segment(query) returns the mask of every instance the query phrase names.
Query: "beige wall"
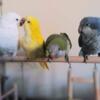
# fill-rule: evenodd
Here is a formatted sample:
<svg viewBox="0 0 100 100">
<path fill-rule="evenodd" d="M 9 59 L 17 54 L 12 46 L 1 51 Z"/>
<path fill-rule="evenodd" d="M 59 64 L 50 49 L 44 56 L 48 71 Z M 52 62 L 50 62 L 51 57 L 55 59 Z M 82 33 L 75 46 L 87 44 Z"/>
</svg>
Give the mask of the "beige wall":
<svg viewBox="0 0 100 100">
<path fill-rule="evenodd" d="M 45 38 L 46 37 L 50 34 L 54 33 L 65 32 L 69 35 L 72 41 L 73 47 L 70 53 L 70 55 L 77 55 L 79 51 L 78 42 L 78 33 L 77 31 L 80 20 L 85 16 L 100 16 L 100 1 L 98 0 L 3 0 L 3 13 L 14 11 L 18 13 L 22 16 L 31 15 L 36 16 L 40 21 L 43 26 L 42 25 L 44 34 Z M 37 68 L 33 68 L 32 65 L 30 67 L 26 65 L 24 66 L 24 70 L 25 80 L 29 79 L 28 80 L 26 85 L 27 85 L 26 89 L 29 96 L 33 96 L 35 87 L 34 82 L 39 84 L 38 80 L 36 80 L 38 81 L 32 80 L 36 78 L 36 72 L 40 74 L 41 76 L 41 77 L 46 81 L 41 83 L 43 87 L 36 91 L 38 92 L 44 90 L 48 97 L 48 94 L 52 93 L 52 89 L 50 84 L 57 84 L 54 86 L 58 87 L 58 90 L 54 90 L 57 92 L 58 91 L 60 86 L 65 87 L 66 85 L 66 77 L 67 69 L 66 64 L 62 64 L 65 66 L 63 68 L 62 65 L 56 64 L 50 64 L 50 71 L 44 71 L 38 67 Z M 81 75 L 81 74 L 90 76 L 89 75 L 91 74 L 86 74 L 86 72 L 89 73 L 91 68 L 89 67 L 94 65 L 86 65 L 84 69 L 83 67 L 80 68 L 79 64 L 72 65 L 75 67 L 74 70 Z M 8 70 L 7 72 L 7 73 L 10 77 L 12 75 L 11 73 L 16 69 L 12 69 L 12 67 L 11 66 L 12 71 Z M 21 71 L 19 70 L 20 71 L 16 71 L 16 75 L 15 76 Z M 51 92 L 49 93 L 48 91 L 48 87 Z M 54 77 L 51 75 L 53 72 Z M 44 85 L 42 84 L 46 84 L 46 88 Z M 45 94 L 39 94 L 43 96 Z M 53 82 L 53 83 L 51 82 L 52 80 Z M 82 66 L 84 66 L 83 64 Z M 6 68 L 8 69 L 8 67 Z M 38 86 L 37 84 L 36 86 Z M 19 68 L 20 70 L 20 67 Z M 31 70 L 32 69 L 34 70 Z"/>
<path fill-rule="evenodd" d="M 73 48 L 71 52 L 72 55 L 77 55 L 79 50 L 77 41 L 78 35 L 78 34 L 77 30 L 80 19 L 84 17 L 85 16 L 100 16 L 100 4 L 99 6 L 100 2 L 99 0 L 2 0 L 4 1 L 3 10 L 4 14 L 5 12 L 14 11 L 18 13 L 23 16 L 30 15 L 36 16 L 41 22 L 42 23 L 47 36 L 50 34 L 55 33 L 64 32 L 68 33 L 71 39 L 73 44 Z"/>
</svg>

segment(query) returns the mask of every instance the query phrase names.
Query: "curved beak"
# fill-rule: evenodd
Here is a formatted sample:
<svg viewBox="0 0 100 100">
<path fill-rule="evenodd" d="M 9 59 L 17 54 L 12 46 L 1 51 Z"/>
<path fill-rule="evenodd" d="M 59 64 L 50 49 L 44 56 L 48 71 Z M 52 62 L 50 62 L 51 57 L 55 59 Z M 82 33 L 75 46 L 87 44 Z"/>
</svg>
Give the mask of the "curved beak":
<svg viewBox="0 0 100 100">
<path fill-rule="evenodd" d="M 19 26 L 21 26 L 25 23 L 26 19 L 24 18 L 23 17 L 20 21 Z"/>
<path fill-rule="evenodd" d="M 53 59 L 54 58 L 48 51 L 47 49 L 46 53 L 46 57 L 50 59 Z"/>
</svg>

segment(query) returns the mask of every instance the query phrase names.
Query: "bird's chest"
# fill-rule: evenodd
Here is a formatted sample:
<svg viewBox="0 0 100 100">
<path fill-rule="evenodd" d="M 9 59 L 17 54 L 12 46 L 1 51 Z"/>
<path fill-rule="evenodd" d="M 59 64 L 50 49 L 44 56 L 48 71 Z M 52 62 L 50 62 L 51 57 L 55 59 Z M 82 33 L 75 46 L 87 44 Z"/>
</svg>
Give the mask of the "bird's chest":
<svg viewBox="0 0 100 100">
<path fill-rule="evenodd" d="M 88 54 L 93 54 L 97 53 L 98 50 L 100 46 L 100 44 L 98 40 L 99 38 L 99 37 L 95 35 L 91 36 L 93 35 L 89 36 L 85 36 L 82 38 L 83 44 L 83 51 Z"/>
<path fill-rule="evenodd" d="M 5 46 L 8 47 L 6 46 L 11 47 L 9 46 L 13 47 L 11 46 L 16 46 L 18 42 L 18 31 L 17 30 L 9 29 L 1 30 L 0 28 L 0 35 L 1 33 L 0 38 L 0 46 L 3 46 L 1 47 Z"/>
</svg>

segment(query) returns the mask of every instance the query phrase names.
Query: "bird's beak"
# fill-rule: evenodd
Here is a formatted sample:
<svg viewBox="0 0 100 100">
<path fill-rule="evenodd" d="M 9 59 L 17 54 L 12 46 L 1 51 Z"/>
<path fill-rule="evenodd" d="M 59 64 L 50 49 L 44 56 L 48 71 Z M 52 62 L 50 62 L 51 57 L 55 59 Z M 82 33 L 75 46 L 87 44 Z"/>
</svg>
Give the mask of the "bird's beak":
<svg viewBox="0 0 100 100">
<path fill-rule="evenodd" d="M 46 51 L 46 57 L 50 59 L 53 59 L 53 56 L 51 54 L 50 55 L 48 51 Z"/>
<path fill-rule="evenodd" d="M 26 19 L 24 18 L 23 17 L 20 21 L 19 26 L 21 26 L 25 23 Z"/>
</svg>

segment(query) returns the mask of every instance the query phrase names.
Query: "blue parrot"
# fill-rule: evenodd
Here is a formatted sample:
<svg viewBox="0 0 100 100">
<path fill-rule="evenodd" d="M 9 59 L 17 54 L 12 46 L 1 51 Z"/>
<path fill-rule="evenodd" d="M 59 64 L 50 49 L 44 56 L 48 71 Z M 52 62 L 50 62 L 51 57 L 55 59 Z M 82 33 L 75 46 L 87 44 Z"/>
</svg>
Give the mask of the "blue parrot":
<svg viewBox="0 0 100 100">
<path fill-rule="evenodd" d="M 79 55 L 84 57 L 84 62 L 86 62 L 86 59 L 87 61 L 89 55 L 93 55 L 98 54 L 100 57 L 100 18 L 98 17 L 87 17 L 83 18 L 80 22 L 80 24 L 78 30 L 78 31 L 80 35 L 78 41 L 79 45 L 81 48 L 80 53 L 79 51 Z"/>
</svg>

